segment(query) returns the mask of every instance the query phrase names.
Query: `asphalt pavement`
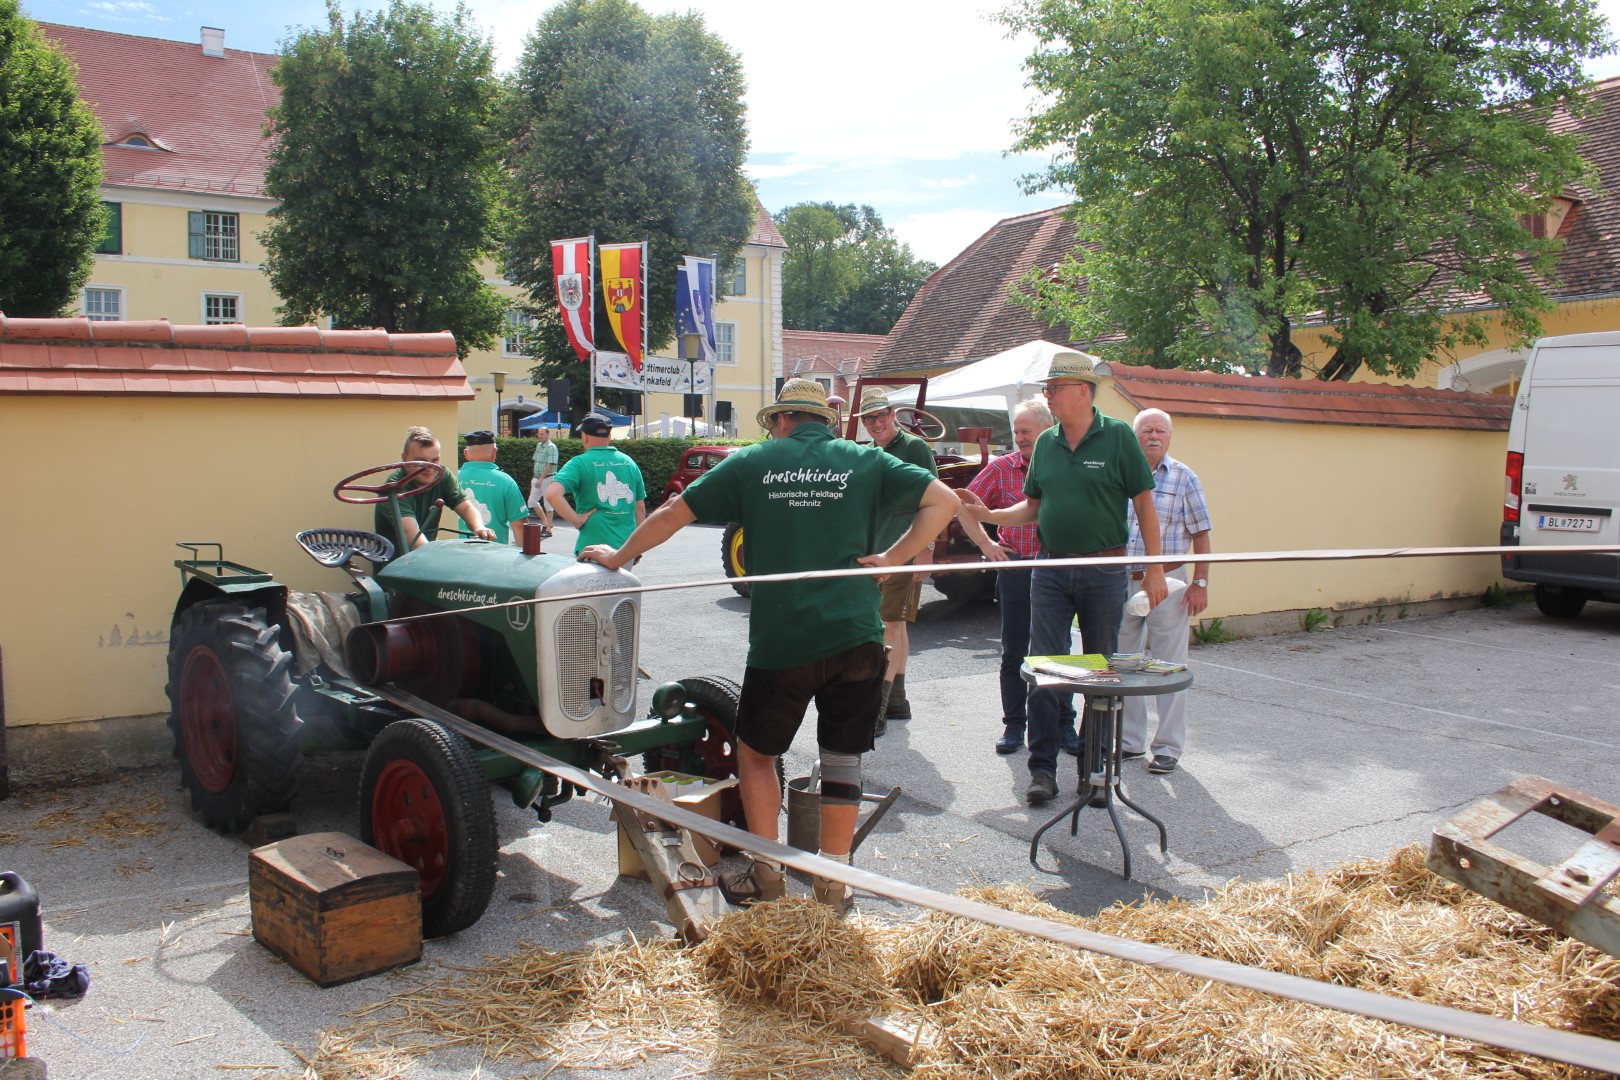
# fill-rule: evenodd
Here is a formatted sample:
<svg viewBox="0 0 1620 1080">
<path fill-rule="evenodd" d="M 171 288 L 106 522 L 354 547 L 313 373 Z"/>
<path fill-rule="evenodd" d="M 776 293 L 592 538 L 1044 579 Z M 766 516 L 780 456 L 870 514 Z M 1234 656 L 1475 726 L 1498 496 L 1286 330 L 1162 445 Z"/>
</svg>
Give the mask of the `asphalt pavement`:
<svg viewBox="0 0 1620 1080">
<path fill-rule="evenodd" d="M 907 680 L 915 718 L 895 723 L 863 765 L 867 792 L 903 791 L 855 857 L 862 868 L 947 891 L 982 882 L 1029 882 L 1057 907 L 1082 914 L 1145 896 L 1196 898 L 1234 878 L 1271 878 L 1426 841 L 1435 824 L 1520 775 L 1537 774 L 1620 804 L 1620 606 L 1592 605 L 1577 621 L 1550 621 L 1526 603 L 1194 647 L 1189 745 L 1177 772 L 1151 776 L 1140 761 L 1125 764 L 1126 791 L 1167 824 L 1170 852 L 1161 856 L 1153 826 L 1123 810 L 1135 880 L 1122 879 L 1119 842 L 1101 810 L 1083 811 L 1077 837 L 1060 825 L 1042 839 L 1041 871 L 1028 863 L 1029 839 L 1048 814 L 1025 806 L 1026 755 L 999 756 L 998 621 L 994 606 L 950 602 L 926 586 Z M 322 1030 L 345 1025 L 343 1015 L 402 987 L 389 975 L 321 991 L 256 944 L 250 935 L 246 845 L 208 832 L 191 815 L 171 765 L 65 790 L 22 789 L 0 805 L 0 868 L 19 871 L 42 896 L 46 948 L 91 968 L 92 987 L 84 1002 L 29 1014 L 29 1046 L 57 1078 L 222 1076 L 222 1066 L 262 1064 L 296 1076 L 292 1046 L 311 1052 Z M 544 826 L 494 792 L 503 845 L 493 903 L 475 928 L 427 945 L 415 975 L 438 966 L 478 966 L 526 941 L 558 950 L 670 934 L 661 904 L 645 882 L 617 877 L 615 839 L 605 802 L 575 799 Z M 705 674 L 741 679 L 749 602 L 724 587 L 649 594 L 643 608 L 642 666 L 657 680 Z M 309 758 L 294 809 L 301 831 L 356 831 L 360 753 L 348 749 Z M 719 576 L 720 529 L 692 526 L 647 558 L 637 572 L 648 584 Z M 1583 837 L 1562 825 L 1514 827 L 1498 839 L 1543 863 L 1561 860 Z M 479 1065 L 476 1056 L 447 1054 L 417 1062 L 409 1077 L 467 1076 Z M 807 729 L 785 760 L 789 777 L 807 773 L 815 751 Z M 593 1073 L 486 1065 L 483 1075 L 585 1076 Z M 673 1058 L 636 1067 L 631 1077 L 674 1077 L 687 1067 Z M 915 910 L 865 897 L 863 912 L 909 919 Z M 1060 790 L 1076 785 L 1075 760 L 1060 759 Z M 547 547 L 570 547 L 573 533 L 560 527 Z"/>
</svg>

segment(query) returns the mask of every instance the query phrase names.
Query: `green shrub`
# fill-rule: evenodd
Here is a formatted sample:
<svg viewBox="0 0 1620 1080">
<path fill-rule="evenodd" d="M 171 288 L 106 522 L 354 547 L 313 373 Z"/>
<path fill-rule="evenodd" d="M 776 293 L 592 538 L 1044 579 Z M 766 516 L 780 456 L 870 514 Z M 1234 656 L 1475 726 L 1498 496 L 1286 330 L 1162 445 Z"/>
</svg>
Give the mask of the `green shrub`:
<svg viewBox="0 0 1620 1080">
<path fill-rule="evenodd" d="M 1207 621 L 1201 621 L 1192 628 L 1193 642 L 1202 645 L 1226 643 L 1229 639 L 1225 631 L 1221 618 L 1215 618 Z"/>
<path fill-rule="evenodd" d="M 724 438 L 644 438 L 613 441 L 613 446 L 635 461 L 641 471 L 649 498 L 656 501 L 688 447 L 700 445 L 748 445 L 750 441 Z M 526 495 L 533 476 L 533 455 L 537 440 L 529 437 L 498 437 L 496 464 L 516 481 Z M 559 448 L 559 466 L 583 451 L 583 444 L 579 438 L 563 438 L 553 435 L 552 440 Z M 464 439 L 458 445 L 464 450 Z"/>
<path fill-rule="evenodd" d="M 1302 613 L 1301 620 L 1301 626 L 1304 631 L 1309 632 L 1325 631 L 1332 628 L 1329 624 L 1329 615 L 1321 609 L 1314 608 Z"/>
</svg>

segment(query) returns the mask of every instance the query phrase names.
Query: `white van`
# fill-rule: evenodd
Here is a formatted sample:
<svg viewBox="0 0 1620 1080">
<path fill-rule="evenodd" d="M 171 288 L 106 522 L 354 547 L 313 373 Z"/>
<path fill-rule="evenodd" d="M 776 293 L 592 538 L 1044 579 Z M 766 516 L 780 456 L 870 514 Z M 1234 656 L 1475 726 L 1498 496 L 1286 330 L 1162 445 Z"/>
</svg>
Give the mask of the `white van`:
<svg viewBox="0 0 1620 1080">
<path fill-rule="evenodd" d="M 1534 584 L 1535 602 L 1545 615 L 1562 618 L 1575 618 L 1590 599 L 1620 604 L 1620 553 L 1535 556 L 1534 547 L 1574 544 L 1620 544 L 1620 375 L 1620 331 L 1541 338 L 1528 359 L 1510 423 L 1501 545 L 1526 548 L 1525 553 L 1502 557 L 1504 578 Z"/>
</svg>

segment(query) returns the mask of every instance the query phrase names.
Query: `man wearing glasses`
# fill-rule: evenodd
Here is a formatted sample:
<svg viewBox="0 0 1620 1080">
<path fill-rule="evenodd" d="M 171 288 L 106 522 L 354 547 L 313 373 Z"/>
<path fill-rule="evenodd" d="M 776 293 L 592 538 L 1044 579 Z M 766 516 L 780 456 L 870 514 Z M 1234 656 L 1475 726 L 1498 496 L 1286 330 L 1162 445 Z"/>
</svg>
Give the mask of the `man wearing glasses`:
<svg viewBox="0 0 1620 1080">
<path fill-rule="evenodd" d="M 1102 415 L 1093 404 L 1098 377 L 1091 358 L 1079 352 L 1059 352 L 1051 362 L 1043 391 L 1056 424 L 1038 437 L 1029 461 L 1022 503 L 992 512 L 972 493 L 959 494 L 972 516 L 1001 525 L 1037 524 L 1043 559 L 1123 556 L 1128 535 L 1127 506 L 1135 507 L 1146 556 L 1160 555 L 1160 531 L 1153 499 L 1153 476 L 1141 446 L 1129 424 Z M 1095 567 L 1038 568 L 1031 574 L 1029 647 L 1033 656 L 1069 653 L 1070 623 L 1077 618 L 1086 653 L 1115 653 L 1130 577 L 1124 565 Z M 1025 799 L 1034 806 L 1055 798 L 1059 724 L 1057 694 L 1031 694 L 1028 704 L 1029 786 Z M 1162 601 L 1167 593 L 1162 566 L 1148 564 L 1142 586 L 1153 605 Z"/>
</svg>

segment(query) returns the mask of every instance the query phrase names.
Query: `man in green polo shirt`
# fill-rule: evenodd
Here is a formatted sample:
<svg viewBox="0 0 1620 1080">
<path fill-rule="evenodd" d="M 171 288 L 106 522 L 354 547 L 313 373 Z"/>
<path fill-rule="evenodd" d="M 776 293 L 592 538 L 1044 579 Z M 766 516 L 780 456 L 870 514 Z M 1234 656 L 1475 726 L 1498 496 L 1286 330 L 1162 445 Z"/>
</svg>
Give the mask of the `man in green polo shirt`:
<svg viewBox="0 0 1620 1080">
<path fill-rule="evenodd" d="M 999 525 L 1037 524 L 1042 559 L 1123 556 L 1128 535 L 1127 506 L 1134 507 L 1142 528 L 1146 556 L 1160 555 L 1160 533 L 1153 499 L 1153 474 L 1130 424 L 1102 415 L 1093 404 L 1098 380 L 1091 357 L 1068 351 L 1054 354 L 1043 389 L 1056 424 L 1037 437 L 1028 465 L 1022 502 L 1004 509 L 989 511 L 975 495 L 962 496 L 972 515 Z M 1068 654 L 1071 620 L 1077 619 L 1086 653 L 1114 654 L 1129 583 L 1126 565 L 1037 568 L 1031 573 L 1030 655 Z M 1059 703 L 1054 693 L 1030 694 L 1028 713 L 1031 782 L 1025 797 L 1031 805 L 1042 805 L 1057 795 L 1056 766 L 1059 744 Z M 1162 565 L 1148 564 L 1142 587 L 1154 605 L 1166 598 Z"/>
<path fill-rule="evenodd" d="M 654 513 L 619 547 L 587 547 L 580 557 L 618 570 L 692 522 L 742 523 L 747 534 L 750 576 L 865 566 L 902 566 L 944 527 L 959 505 L 954 493 L 927 472 L 881 451 L 835 437 L 836 415 L 818 382 L 792 378 L 757 418 L 772 438 L 731 454 Z M 883 632 L 878 589 L 869 576 L 820 580 L 756 583 L 751 590 L 749 647 L 738 718 L 739 785 L 750 831 L 776 841 L 780 801 L 776 759 L 790 747 L 812 698 L 817 703 L 821 769 L 820 854 L 848 864 L 861 793 L 860 755 L 871 748 L 884 676 Z M 782 866 L 759 858 L 743 871 L 721 877 L 722 890 L 734 904 L 774 899 L 786 893 Z M 914 524 L 886 548 L 877 545 L 876 523 L 900 511 L 916 513 Z M 851 896 L 842 884 L 817 877 L 812 886 L 816 899 L 844 911 Z"/>
<path fill-rule="evenodd" d="M 889 649 L 887 674 L 877 734 L 883 734 L 888 719 L 909 720 L 911 712 L 904 682 L 909 652 L 908 624 L 915 621 L 920 600 L 922 580 L 920 573 L 890 576 L 882 583 L 880 611 L 884 625 L 884 640 Z M 878 448 L 901 460 L 927 470 L 931 475 L 938 476 L 933 452 L 926 441 L 900 428 L 895 411 L 883 389 L 872 386 L 863 392 L 857 413 Z M 900 512 L 879 522 L 878 546 L 885 549 L 911 525 L 913 514 Z M 931 546 L 925 546 L 916 561 L 931 562 Z"/>
<path fill-rule="evenodd" d="M 638 464 L 611 445 L 612 425 L 606 417 L 592 413 L 580 422 L 580 433 L 585 452 L 572 458 L 549 483 L 546 497 L 555 514 L 577 528 L 576 554 L 592 544 L 618 545 L 624 542 L 645 517 L 645 483 Z"/>
<path fill-rule="evenodd" d="M 465 461 L 458 475 L 458 482 L 471 503 L 477 517 L 493 530 L 495 540 L 500 543 L 522 544 L 515 525 L 530 517 L 518 484 L 496 464 L 497 447 L 495 435 L 486 429 L 468 433 L 465 439 Z M 471 536 L 469 529 L 464 523 L 459 530 L 463 539 Z"/>
<path fill-rule="evenodd" d="M 495 540 L 495 533 L 480 518 L 450 472 L 445 469 L 432 487 L 407 497 L 397 499 L 399 510 L 397 528 L 393 506 L 395 500 L 386 500 L 377 504 L 374 511 L 374 531 L 398 545 L 403 540 L 404 547 L 395 552 L 397 556 L 428 543 L 437 529 L 440 515 L 440 503 L 456 512 L 472 536 L 488 540 Z M 409 428 L 401 455 L 405 468 L 395 471 L 388 479 L 395 480 L 418 471 L 410 462 L 440 463 L 440 442 L 427 427 Z"/>
</svg>

